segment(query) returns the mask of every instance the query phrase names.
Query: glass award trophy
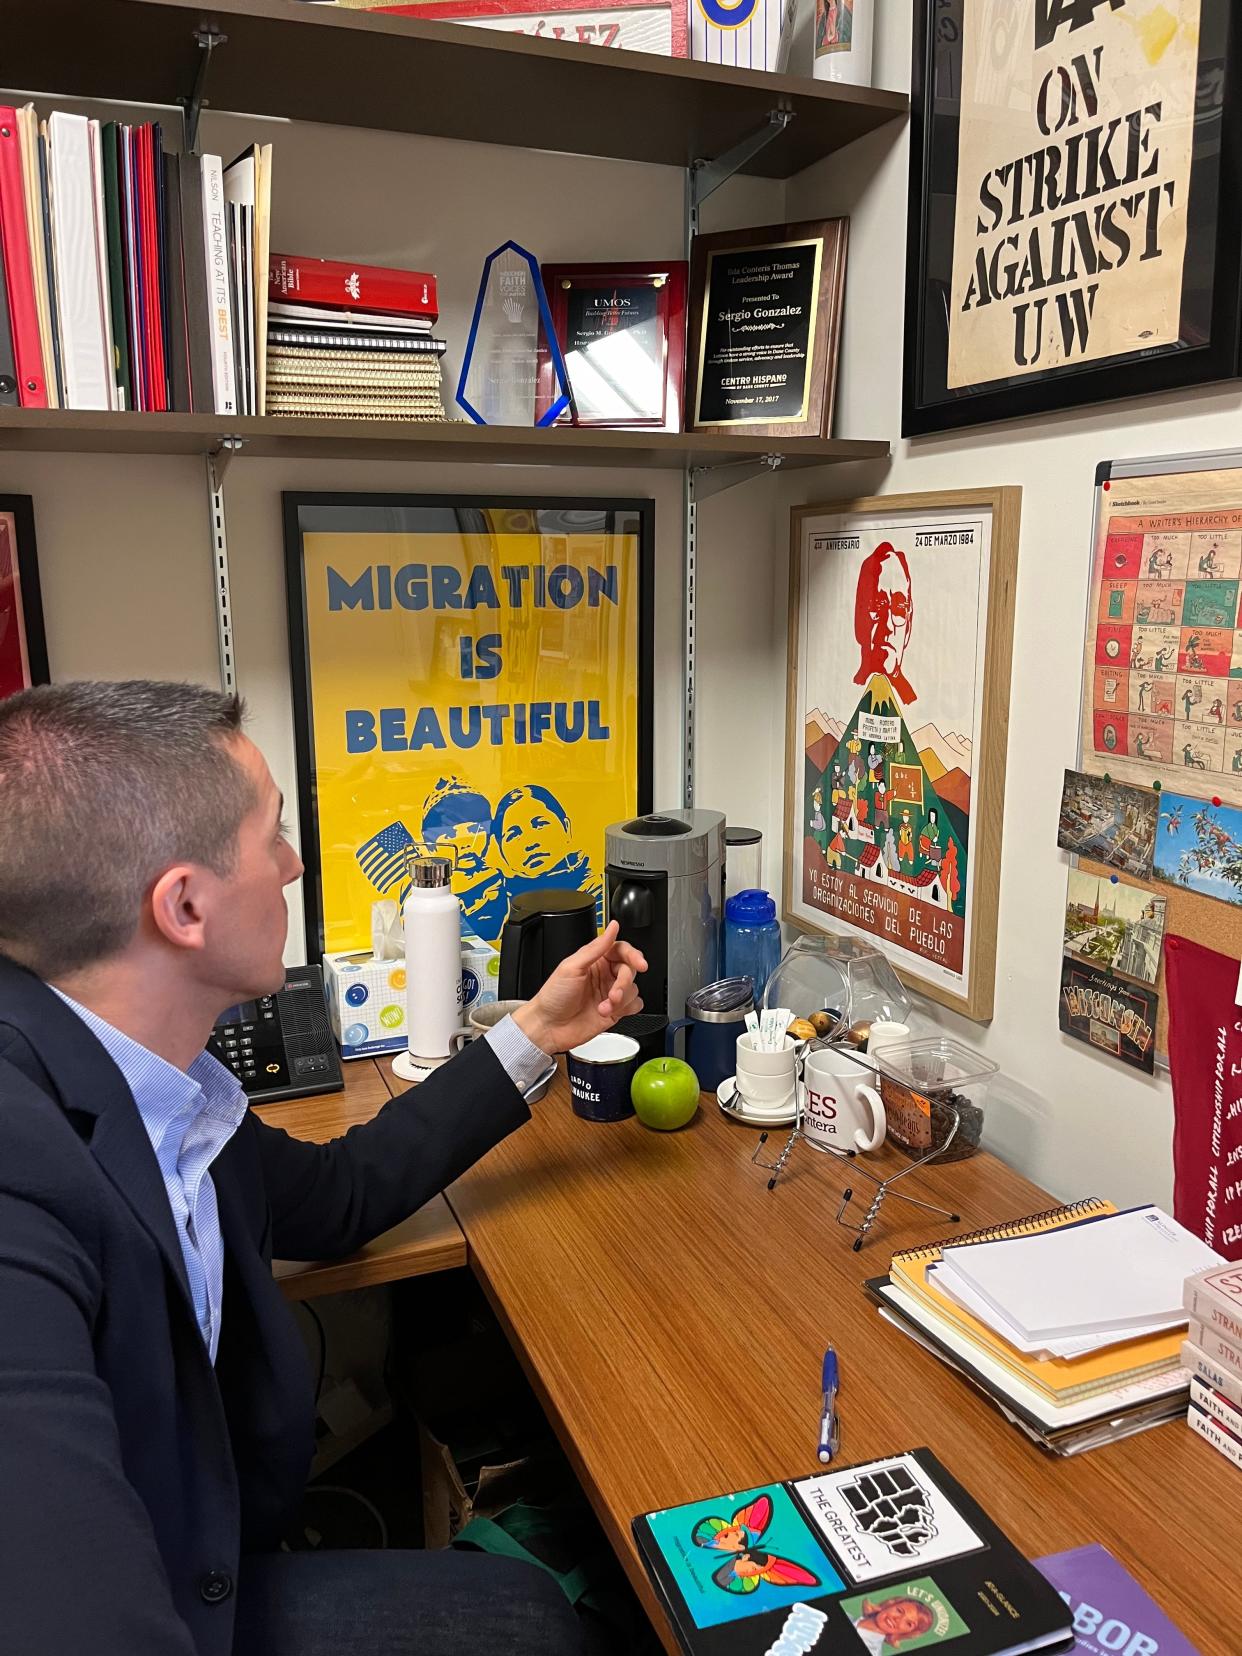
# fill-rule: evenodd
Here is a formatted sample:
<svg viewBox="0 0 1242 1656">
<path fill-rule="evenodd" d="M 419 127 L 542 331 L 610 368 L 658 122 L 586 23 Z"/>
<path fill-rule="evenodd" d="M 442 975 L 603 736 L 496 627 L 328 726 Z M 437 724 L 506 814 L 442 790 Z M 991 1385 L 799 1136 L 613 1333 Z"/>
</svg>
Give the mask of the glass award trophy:
<svg viewBox="0 0 1242 1656">
<path fill-rule="evenodd" d="M 569 404 L 568 380 L 536 259 L 513 241 L 508 241 L 486 258 L 456 396 L 459 406 L 478 424 L 526 427 L 551 425 Z M 554 393 L 549 398 L 538 396 L 542 338 L 551 366 Z"/>
</svg>

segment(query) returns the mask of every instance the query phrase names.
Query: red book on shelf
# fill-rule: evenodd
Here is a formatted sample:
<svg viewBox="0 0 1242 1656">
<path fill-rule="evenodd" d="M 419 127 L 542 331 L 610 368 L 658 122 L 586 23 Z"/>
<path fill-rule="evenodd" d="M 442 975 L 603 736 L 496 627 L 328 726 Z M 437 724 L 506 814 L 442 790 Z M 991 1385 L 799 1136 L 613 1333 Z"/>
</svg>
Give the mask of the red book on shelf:
<svg viewBox="0 0 1242 1656">
<path fill-rule="evenodd" d="M 0 106 L 0 254 L 3 258 L 20 405 L 26 407 L 48 407 L 48 403 L 28 236 L 16 111 L 11 106 Z"/>
<path fill-rule="evenodd" d="M 273 300 L 334 308 L 349 311 L 359 310 L 402 316 L 429 316 L 434 322 L 438 317 L 438 299 L 435 276 L 425 273 L 272 253 L 269 264 L 269 295 Z"/>
<path fill-rule="evenodd" d="M 159 412 L 168 411 L 167 382 L 165 358 L 160 275 L 160 249 L 156 195 L 156 155 L 154 126 L 148 122 L 142 129 L 142 177 L 144 307 L 150 378 L 151 410 Z"/>
</svg>

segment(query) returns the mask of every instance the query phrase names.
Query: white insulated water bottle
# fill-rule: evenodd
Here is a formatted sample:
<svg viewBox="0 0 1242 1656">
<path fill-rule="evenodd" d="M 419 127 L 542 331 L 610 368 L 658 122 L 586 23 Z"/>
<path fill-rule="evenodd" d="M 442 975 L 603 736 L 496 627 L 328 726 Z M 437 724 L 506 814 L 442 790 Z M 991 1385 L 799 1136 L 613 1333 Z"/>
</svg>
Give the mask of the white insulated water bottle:
<svg viewBox="0 0 1242 1656">
<path fill-rule="evenodd" d="M 460 904 L 449 884 L 452 864 L 442 857 L 411 857 L 409 864 L 411 883 L 405 899 L 403 914 L 406 959 L 408 1051 L 394 1062 L 394 1071 L 407 1079 L 416 1080 L 450 1056 L 452 1037 L 462 1023 L 462 982 Z"/>
</svg>

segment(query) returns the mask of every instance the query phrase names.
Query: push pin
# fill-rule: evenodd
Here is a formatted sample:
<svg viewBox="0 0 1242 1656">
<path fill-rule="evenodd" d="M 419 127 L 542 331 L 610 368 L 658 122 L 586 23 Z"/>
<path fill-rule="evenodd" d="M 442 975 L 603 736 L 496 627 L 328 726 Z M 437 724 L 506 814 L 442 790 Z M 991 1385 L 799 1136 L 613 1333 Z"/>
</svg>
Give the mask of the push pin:
<svg viewBox="0 0 1242 1656">
<path fill-rule="evenodd" d="M 1211 803 L 1215 808 L 1220 808 L 1222 803 L 1221 799 L 1217 796 L 1213 796 Z"/>
<path fill-rule="evenodd" d="M 1162 784 L 1159 780 L 1155 780 L 1152 785 L 1155 792 L 1159 793 L 1162 789 Z"/>
<path fill-rule="evenodd" d="M 1119 883 L 1119 877 L 1116 873 L 1110 876 L 1110 882 L 1115 885 Z"/>
<path fill-rule="evenodd" d="M 1110 773 L 1104 772 L 1102 779 L 1105 785 L 1111 785 L 1112 779 Z"/>
</svg>

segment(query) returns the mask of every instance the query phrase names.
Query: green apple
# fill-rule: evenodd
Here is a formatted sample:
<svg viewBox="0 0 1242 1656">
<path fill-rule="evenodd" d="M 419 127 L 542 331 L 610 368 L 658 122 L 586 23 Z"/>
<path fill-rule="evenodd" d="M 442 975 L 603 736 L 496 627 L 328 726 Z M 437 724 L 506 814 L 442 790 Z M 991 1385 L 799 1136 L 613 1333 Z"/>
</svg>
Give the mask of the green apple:
<svg viewBox="0 0 1242 1656">
<path fill-rule="evenodd" d="M 665 1131 L 681 1128 L 693 1118 L 698 1108 L 700 1091 L 697 1075 L 688 1063 L 673 1057 L 658 1057 L 645 1062 L 634 1074 L 631 1089 L 631 1097 L 638 1118 L 649 1128 Z"/>
</svg>

